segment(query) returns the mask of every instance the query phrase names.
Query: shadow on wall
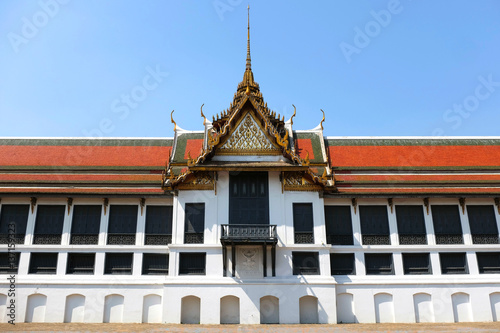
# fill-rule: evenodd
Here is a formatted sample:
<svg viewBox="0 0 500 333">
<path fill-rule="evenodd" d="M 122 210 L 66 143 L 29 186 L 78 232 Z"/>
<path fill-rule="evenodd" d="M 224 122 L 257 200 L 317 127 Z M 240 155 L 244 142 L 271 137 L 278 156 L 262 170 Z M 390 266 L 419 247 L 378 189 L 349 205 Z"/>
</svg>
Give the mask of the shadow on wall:
<svg viewBox="0 0 500 333">
<path fill-rule="evenodd" d="M 150 294 L 152 295 L 147 295 L 143 297 L 142 323 L 162 323 L 162 297 L 155 294 Z"/>
<path fill-rule="evenodd" d="M 32 322 L 44 322 L 45 318 L 46 304 L 47 296 L 42 294 L 33 294 L 28 297 L 25 322 L 31 323 Z"/>
<path fill-rule="evenodd" d="M 64 323 L 80 323 L 84 322 L 85 300 L 85 296 L 78 294 L 73 294 L 66 297 L 66 302 L 64 318 Z"/>
<path fill-rule="evenodd" d="M 200 324 L 200 298 L 195 296 L 184 296 L 181 301 L 181 324 Z"/>
<path fill-rule="evenodd" d="M 260 298 L 260 324 L 279 324 L 279 299 L 274 296 L 264 296 Z"/>
<path fill-rule="evenodd" d="M 500 292 L 498 292 L 490 294 L 490 301 L 491 305 L 492 317 L 493 321 L 497 322 L 500 321 Z"/>
<path fill-rule="evenodd" d="M 470 303 L 470 298 L 468 294 L 464 293 L 456 293 L 451 295 L 453 308 L 454 320 L 456 322 L 472 322 L 472 311 Z"/>
<path fill-rule="evenodd" d="M 337 295 L 337 301 L 336 305 L 337 309 L 337 323 L 356 323 L 358 322 L 354 312 L 354 307 L 353 294 L 347 293 L 342 293 Z"/>
<path fill-rule="evenodd" d="M 220 324 L 240 324 L 240 299 L 235 296 L 228 295 L 221 298 L 220 301 Z"/>
<path fill-rule="evenodd" d="M 426 293 L 418 293 L 413 295 L 413 299 L 415 315 L 415 319 L 417 323 L 430 323 L 435 322 L 434 310 L 432 302 L 431 295 Z"/>
<path fill-rule="evenodd" d="M 376 319 L 376 323 L 394 323 L 395 321 L 393 301 L 393 295 L 386 293 L 379 293 L 374 296 L 375 311 Z"/>
<path fill-rule="evenodd" d="M 104 317 L 103 322 L 106 323 L 123 323 L 124 298 L 122 295 L 117 294 L 113 294 L 105 297 Z"/>
<path fill-rule="evenodd" d="M 0 294 L 0 323 L 3 323 L 8 321 L 9 319 L 7 316 L 7 295 L 3 294 Z"/>
<path fill-rule="evenodd" d="M 302 296 L 299 300 L 300 324 L 318 324 L 319 322 L 318 305 L 318 301 L 317 297 L 313 296 Z"/>
</svg>

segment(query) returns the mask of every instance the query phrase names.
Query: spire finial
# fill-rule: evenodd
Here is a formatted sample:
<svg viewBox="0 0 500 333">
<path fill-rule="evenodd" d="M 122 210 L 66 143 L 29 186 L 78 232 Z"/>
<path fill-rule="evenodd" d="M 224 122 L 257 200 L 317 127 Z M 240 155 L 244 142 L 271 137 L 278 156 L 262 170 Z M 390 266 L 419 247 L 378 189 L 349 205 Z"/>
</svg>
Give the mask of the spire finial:
<svg viewBox="0 0 500 333">
<path fill-rule="evenodd" d="M 251 70 L 251 65 L 250 46 L 250 22 L 249 13 L 250 7 L 249 4 L 247 9 L 248 11 L 248 24 L 247 43 L 247 51 L 246 68 L 247 70 Z"/>
</svg>

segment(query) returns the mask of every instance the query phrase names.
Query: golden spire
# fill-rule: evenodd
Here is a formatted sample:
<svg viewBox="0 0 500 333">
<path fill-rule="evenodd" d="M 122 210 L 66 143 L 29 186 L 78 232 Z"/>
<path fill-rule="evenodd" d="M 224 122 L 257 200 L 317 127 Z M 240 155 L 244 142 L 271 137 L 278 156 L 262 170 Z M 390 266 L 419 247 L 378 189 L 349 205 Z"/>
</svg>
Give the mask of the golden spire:
<svg viewBox="0 0 500 333">
<path fill-rule="evenodd" d="M 248 10 L 247 35 L 247 46 L 246 67 L 244 73 L 243 79 L 238 85 L 237 92 L 234 97 L 233 104 L 236 105 L 240 100 L 243 96 L 248 95 L 246 96 L 252 95 L 259 103 L 262 102 L 262 95 L 260 94 L 259 87 L 258 83 L 255 82 L 251 66 L 250 41 L 250 6 L 248 6 Z"/>
<path fill-rule="evenodd" d="M 249 9 L 250 9 L 249 4 L 247 9 L 248 11 L 248 22 L 247 45 L 247 51 L 246 66 L 246 70 L 250 70 L 251 72 L 251 65 L 250 46 L 250 26 Z"/>
</svg>

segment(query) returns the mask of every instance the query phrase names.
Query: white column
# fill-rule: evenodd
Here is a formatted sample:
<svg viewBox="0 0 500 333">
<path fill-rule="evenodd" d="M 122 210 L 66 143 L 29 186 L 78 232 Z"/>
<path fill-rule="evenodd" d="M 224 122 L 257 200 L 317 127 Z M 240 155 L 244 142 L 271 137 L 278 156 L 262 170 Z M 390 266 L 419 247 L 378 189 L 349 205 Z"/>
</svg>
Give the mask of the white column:
<svg viewBox="0 0 500 333">
<path fill-rule="evenodd" d="M 427 214 L 427 207 L 423 206 L 424 212 L 424 218 L 427 236 L 428 245 L 436 245 L 436 241 L 433 223 L 432 218 L 430 203 L 431 199 L 429 199 L 429 211 Z"/>
<path fill-rule="evenodd" d="M 133 254 L 132 271 L 132 275 L 135 276 L 141 276 L 142 272 L 142 268 L 143 254 L 142 252 L 134 252 Z"/>
<path fill-rule="evenodd" d="M 394 252 L 393 255 L 393 259 L 394 269 L 395 275 L 404 275 L 403 261 L 401 252 Z"/>
<path fill-rule="evenodd" d="M 18 275 L 24 275 L 28 274 L 29 268 L 30 257 L 31 253 L 29 252 L 22 252 L 21 254 L 20 252 L 20 257 L 18 267 Z"/>
<path fill-rule="evenodd" d="M 432 274 L 435 275 L 441 275 L 441 271 L 440 262 L 439 253 L 434 251 L 435 252 L 430 252 L 430 258 L 432 270 Z"/>
<path fill-rule="evenodd" d="M 70 205 L 66 204 L 64 215 L 63 227 L 62 230 L 61 245 L 69 245 L 70 243 L 70 239 L 71 227 L 73 212 L 73 206 L 69 206 Z M 68 214 L 68 208 L 69 207 L 70 211 Z"/>
<path fill-rule="evenodd" d="M 466 252 L 466 257 L 468 269 L 470 275 L 479 275 L 479 271 L 477 259 L 475 252 L 476 251 L 470 251 Z"/>
<path fill-rule="evenodd" d="M 145 205 L 142 209 L 140 204 L 139 203 L 137 220 L 136 233 L 136 241 L 135 245 L 138 246 L 142 246 L 144 243 L 145 223 L 145 219 L 147 206 Z"/>
<path fill-rule="evenodd" d="M 359 206 L 357 207 L 355 212 L 353 205 L 350 205 L 351 209 L 352 225 L 354 240 L 354 245 L 359 247 L 362 243 L 362 239 L 360 222 L 359 211 Z"/>
<path fill-rule="evenodd" d="M 500 233 L 500 208 L 495 205 L 494 208 L 495 215 L 497 226 L 497 231 Z M 499 235 L 500 238 L 500 234 Z"/>
<path fill-rule="evenodd" d="M 59 252 L 58 257 L 56 269 L 56 275 L 65 275 L 66 273 L 66 265 L 68 256 L 68 252 L 66 251 L 62 252 Z"/>
<path fill-rule="evenodd" d="M 95 257 L 94 274 L 96 276 L 101 276 L 104 274 L 105 256 L 104 250 L 100 250 L 102 251 L 97 252 Z"/>
<path fill-rule="evenodd" d="M 107 208 L 104 204 L 102 204 L 101 215 L 101 219 L 99 235 L 98 246 L 102 246 L 106 245 L 107 239 L 107 233 L 109 216 L 109 212 L 110 208 L 108 204 Z"/>
<path fill-rule="evenodd" d="M 460 204 L 459 206 L 459 211 L 462 230 L 464 242 L 464 245 L 471 245 L 473 244 L 468 217 L 467 212 L 464 205 L 464 210 L 462 210 L 462 206 Z"/>
<path fill-rule="evenodd" d="M 364 252 L 362 251 L 358 251 L 354 253 L 355 257 L 355 263 L 356 275 L 362 276 L 366 275 L 365 261 L 364 256 Z"/>
<path fill-rule="evenodd" d="M 34 233 L 36 216 L 38 205 L 35 205 L 35 206 L 32 212 L 31 204 L 30 202 L 28 219 L 26 228 L 25 245 L 31 245 L 33 241 L 33 237 Z"/>
<path fill-rule="evenodd" d="M 394 204 L 392 208 L 388 205 L 387 204 L 388 218 L 389 227 L 390 239 L 391 245 L 399 245 L 398 233 L 396 216 L 395 213 L 395 209 Z"/>
</svg>

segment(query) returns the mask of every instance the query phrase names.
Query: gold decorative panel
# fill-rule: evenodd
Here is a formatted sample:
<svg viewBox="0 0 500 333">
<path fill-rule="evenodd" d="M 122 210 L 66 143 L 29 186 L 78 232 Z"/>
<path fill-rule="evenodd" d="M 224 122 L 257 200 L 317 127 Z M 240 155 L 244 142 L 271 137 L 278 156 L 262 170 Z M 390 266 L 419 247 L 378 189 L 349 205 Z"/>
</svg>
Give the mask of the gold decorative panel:
<svg viewBox="0 0 500 333">
<path fill-rule="evenodd" d="M 314 183 L 310 180 L 306 178 L 304 172 L 284 172 L 283 177 L 283 189 L 289 191 L 317 191 L 322 189 L 321 186 Z"/>
<path fill-rule="evenodd" d="M 247 113 L 240 122 L 237 127 L 225 143 L 219 147 L 218 152 L 219 154 L 228 155 L 238 154 L 239 155 L 255 155 L 259 154 L 268 155 L 274 155 L 279 154 L 279 150 L 274 146 L 270 140 L 265 134 L 261 128 L 256 122 L 249 112 Z"/>
<path fill-rule="evenodd" d="M 190 176 L 188 181 L 179 185 L 178 189 L 189 190 L 215 190 L 215 180 L 212 172 L 197 172 Z"/>
</svg>

